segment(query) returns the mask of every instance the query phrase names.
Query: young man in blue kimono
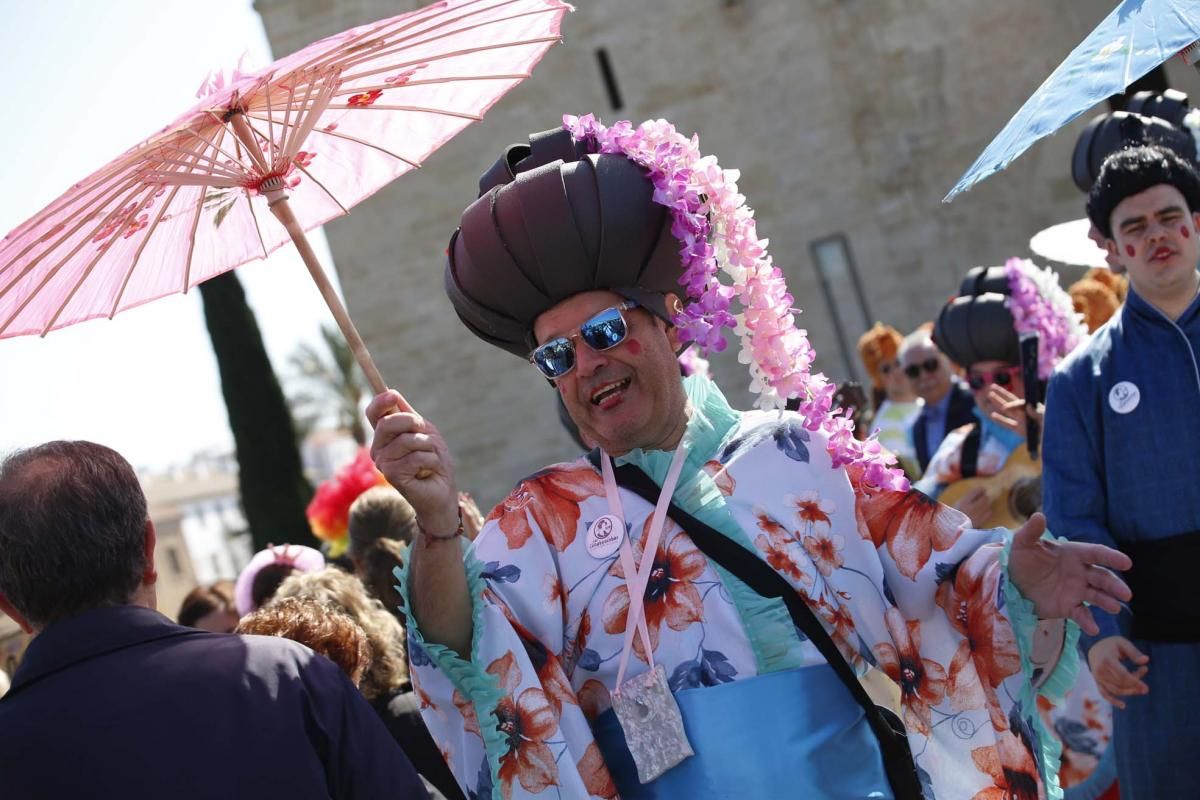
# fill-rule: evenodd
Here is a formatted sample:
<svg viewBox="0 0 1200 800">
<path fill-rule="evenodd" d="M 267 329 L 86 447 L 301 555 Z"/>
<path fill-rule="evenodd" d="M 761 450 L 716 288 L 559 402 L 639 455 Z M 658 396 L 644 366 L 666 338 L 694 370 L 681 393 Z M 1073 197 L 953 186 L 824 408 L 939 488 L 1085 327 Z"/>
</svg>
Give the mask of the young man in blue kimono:
<svg viewBox="0 0 1200 800">
<path fill-rule="evenodd" d="M 1126 588 L 1101 565 L 1127 567 L 1128 560 L 1106 547 L 1040 540 L 1041 517 L 1016 533 L 971 530 L 964 515 L 881 481 L 880 473 L 833 461 L 835 437 L 799 412 L 733 410 L 706 377 L 679 377 L 681 230 L 647 176 L 653 166 L 610 151 L 596 154 L 562 128 L 510 148 L 486 174 L 450 243 L 445 285 L 456 312 L 475 336 L 533 363 L 530 380 L 550 381 L 585 440 L 598 446 L 599 470 L 587 458 L 548 467 L 525 479 L 490 515 L 476 541 L 464 545 L 453 467 L 442 435 L 393 391 L 376 396 L 369 408 L 376 464 L 416 510 L 419 527 L 401 583 L 410 615 L 409 655 L 424 718 L 463 788 L 474 796 L 504 798 L 649 798 L 916 797 L 895 789 L 861 709 L 811 639 L 800 636 L 781 598 L 758 593 L 700 550 L 705 527 L 758 557 L 811 609 L 837 649 L 828 652 L 862 672 L 875 666 L 899 684 L 909 744 L 925 798 L 1058 797 L 1052 742 L 1039 726 L 1032 682 L 1036 617 L 1069 618 L 1093 630 L 1084 601 L 1117 610 Z M 686 516 L 654 514 L 655 501 L 607 479 L 609 461 L 639 467 Z M 630 697 L 650 697 L 654 716 L 666 719 L 671 700 L 683 721 L 670 737 L 644 741 L 642 724 L 626 725 Z M 1074 653 L 1040 662 L 1048 685 L 1068 680 Z M 733 202 L 708 208 L 721 227 L 748 218 Z M 645 151 L 670 155 L 690 146 L 677 138 Z M 707 159 L 688 174 L 719 170 Z"/>
<path fill-rule="evenodd" d="M 1125 306 L 1067 359 L 1051 378 L 1047 396 L 1044 438 L 1045 512 L 1052 530 L 1070 538 L 1120 548 L 1134 559 L 1127 579 L 1134 593 L 1131 606 L 1117 615 L 1097 612 L 1100 633 L 1082 640 L 1096 682 L 1115 706 L 1114 739 L 1122 798 L 1195 797 L 1200 780 L 1200 728 L 1193 715 L 1200 672 L 1200 612 L 1194 589 L 1200 558 L 1200 492 L 1195 488 L 1200 469 L 1200 301 L 1196 300 L 1200 284 L 1200 182 L 1193 164 L 1166 148 L 1145 146 L 1120 151 L 1108 158 L 1089 196 L 1088 215 L 1104 237 L 1108 253 L 1124 265 L 1131 283 Z"/>
</svg>

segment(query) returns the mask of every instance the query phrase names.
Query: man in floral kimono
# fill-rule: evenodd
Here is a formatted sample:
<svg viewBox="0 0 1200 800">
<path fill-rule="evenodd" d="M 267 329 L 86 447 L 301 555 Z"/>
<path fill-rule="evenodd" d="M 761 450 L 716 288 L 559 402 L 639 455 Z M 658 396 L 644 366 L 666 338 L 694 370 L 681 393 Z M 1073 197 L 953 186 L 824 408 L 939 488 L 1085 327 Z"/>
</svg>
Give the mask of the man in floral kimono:
<svg viewBox="0 0 1200 800">
<path fill-rule="evenodd" d="M 1078 628 L 1095 629 L 1084 602 L 1115 610 L 1129 592 L 1105 567 L 1125 568 L 1128 559 L 1108 548 L 1043 539 L 1040 516 L 1019 532 L 971 530 L 964 516 L 904 487 L 875 445 L 859 443 L 827 403 L 833 388 L 808 371 L 812 353 L 786 311 L 791 302 L 736 188 L 736 178 L 663 121 L 606 128 L 587 116 L 509 148 L 481 181 L 481 197 L 467 209 L 448 249 L 446 289 L 463 323 L 480 338 L 530 361 L 553 385 L 587 441 L 598 444 L 600 460 L 639 466 L 685 512 L 762 559 L 788 582 L 822 622 L 846 661 L 861 673 L 874 664 L 898 683 L 913 757 L 927 798 L 1057 797 L 1055 744 L 1040 725 L 1033 679 L 1048 693 L 1071 679 Z M 376 464 L 415 507 L 421 528 L 401 582 L 411 616 L 408 651 L 424 717 L 461 784 L 471 797 L 895 797 L 862 710 L 777 599 L 764 598 L 705 555 L 675 519 L 657 524 L 651 501 L 607 482 L 588 459 L 550 466 L 524 480 L 493 510 L 477 540 L 465 546 L 455 508 L 455 479 L 445 442 L 432 424 L 389 391 L 370 405 Z M 743 305 L 738 324 L 757 389 L 777 407 L 794 391 L 802 397 L 800 411 L 734 411 L 706 377 L 680 378 L 676 355 L 684 336 L 710 343 L 734 293 Z M 611 706 L 634 682 L 662 669 L 694 754 L 647 782 L 634 745 L 640 730 L 617 722 Z M 605 549 L 604 515 L 617 515 L 633 556 Z M 1050 658 L 1033 646 L 1035 637 L 1049 643 Z M 717 267 L 735 282 L 722 290 Z M 781 361 L 781 347 L 800 355 Z"/>
</svg>

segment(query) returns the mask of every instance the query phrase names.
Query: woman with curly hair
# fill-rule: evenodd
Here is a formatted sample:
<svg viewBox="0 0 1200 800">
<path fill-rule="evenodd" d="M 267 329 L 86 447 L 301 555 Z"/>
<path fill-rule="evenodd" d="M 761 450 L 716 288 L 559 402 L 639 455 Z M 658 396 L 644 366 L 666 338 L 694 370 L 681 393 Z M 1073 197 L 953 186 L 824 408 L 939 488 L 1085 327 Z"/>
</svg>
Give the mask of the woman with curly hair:
<svg viewBox="0 0 1200 800">
<path fill-rule="evenodd" d="M 293 598 L 310 600 L 349 616 L 365 634 L 371 657 L 359 683 L 360 690 L 386 724 L 421 776 L 426 779 L 432 797 L 459 798 L 463 797 L 441 754 L 420 717 L 419 704 L 409 680 L 403 643 L 405 632 L 399 621 L 376 599 L 368 594 L 362 582 L 355 576 L 335 567 L 328 567 L 315 572 L 292 574 L 279 586 L 271 605 Z"/>
</svg>

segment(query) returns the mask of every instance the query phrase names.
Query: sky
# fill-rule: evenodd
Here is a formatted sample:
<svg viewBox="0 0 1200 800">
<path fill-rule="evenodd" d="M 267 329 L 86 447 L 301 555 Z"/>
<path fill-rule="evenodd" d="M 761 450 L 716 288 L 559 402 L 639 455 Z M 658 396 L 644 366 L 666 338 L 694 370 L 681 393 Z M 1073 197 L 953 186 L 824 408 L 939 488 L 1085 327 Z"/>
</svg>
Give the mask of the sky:
<svg viewBox="0 0 1200 800">
<path fill-rule="evenodd" d="M 195 93 L 211 69 L 231 70 L 245 53 L 243 71 L 253 71 L 270 63 L 268 41 L 250 0 L 40 0 L 36 3 L 6 3 L 0 37 L 0 85 L 4 85 L 6 105 L 0 130 L 0 234 L 10 231 L 59 196 L 64 190 L 181 114 L 196 102 Z M 58 438 L 89 439 L 115 448 L 139 468 L 158 469 L 187 462 L 194 452 L 232 449 L 232 440 L 198 291 L 162 299 L 107 320 L 94 320 L 38 337 L 0 338 L 0 453 Z M 287 246 L 268 259 L 238 268 L 277 373 L 286 374 L 286 358 L 302 342 L 318 342 L 319 325 L 333 322 L 294 250 Z M 323 264 L 332 265 L 325 239 L 318 229 L 309 236 Z"/>
</svg>

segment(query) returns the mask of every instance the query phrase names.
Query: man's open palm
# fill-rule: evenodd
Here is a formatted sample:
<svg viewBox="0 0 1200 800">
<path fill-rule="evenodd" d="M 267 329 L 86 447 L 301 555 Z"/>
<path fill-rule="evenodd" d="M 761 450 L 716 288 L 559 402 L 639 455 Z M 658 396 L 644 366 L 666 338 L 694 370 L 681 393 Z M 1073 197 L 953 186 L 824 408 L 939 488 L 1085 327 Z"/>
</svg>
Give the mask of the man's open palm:
<svg viewBox="0 0 1200 800">
<path fill-rule="evenodd" d="M 1014 535 L 1009 564 L 1012 580 L 1022 595 L 1033 603 L 1038 616 L 1044 619 L 1071 618 L 1087 633 L 1094 636 L 1099 629 L 1085 603 L 1112 613 L 1119 613 L 1121 604 L 1130 600 L 1131 590 L 1112 570 L 1124 571 L 1131 567 L 1131 561 L 1124 553 L 1098 544 L 1054 541 L 1042 538 L 1046 525 L 1044 516 L 1037 512 Z"/>
</svg>

